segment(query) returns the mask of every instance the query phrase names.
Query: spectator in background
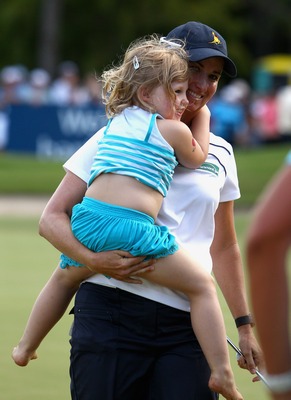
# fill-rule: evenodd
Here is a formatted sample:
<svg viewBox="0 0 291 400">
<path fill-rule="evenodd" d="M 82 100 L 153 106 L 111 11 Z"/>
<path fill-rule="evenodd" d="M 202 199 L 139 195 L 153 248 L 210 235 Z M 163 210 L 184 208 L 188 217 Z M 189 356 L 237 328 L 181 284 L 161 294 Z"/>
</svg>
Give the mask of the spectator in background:
<svg viewBox="0 0 291 400">
<path fill-rule="evenodd" d="M 29 77 L 29 86 L 26 93 L 26 103 L 37 106 L 44 105 L 49 103 L 49 87 L 51 79 L 49 73 L 45 70 L 40 68 L 36 68 L 31 71 Z"/>
<path fill-rule="evenodd" d="M 277 95 L 276 101 L 277 101 L 278 123 L 278 128 L 279 132 L 283 137 L 287 137 L 291 138 L 291 85 L 288 85 L 278 90 Z"/>
<path fill-rule="evenodd" d="M 233 82 L 222 89 L 219 94 L 209 105 L 211 113 L 211 130 L 215 132 L 219 136 L 223 138 L 233 145 L 244 145 L 248 143 L 248 134 L 249 134 L 247 101 L 249 97 L 250 90 L 248 84 L 244 81 L 238 79 Z"/>
<path fill-rule="evenodd" d="M 1 74 L 0 104 L 0 108 L 4 108 L 12 104 L 17 104 L 21 103 L 25 101 L 26 82 L 27 74 L 26 68 L 20 65 L 13 65 L 11 66 L 7 66 L 2 69 Z"/>
<path fill-rule="evenodd" d="M 88 103 L 89 99 L 89 95 L 87 89 L 81 85 L 81 80 L 78 65 L 71 61 L 66 61 L 61 63 L 59 67 L 59 76 L 52 84 L 50 92 L 50 99 L 52 103 L 61 106 L 65 106 L 69 105 L 78 106 Z"/>
<path fill-rule="evenodd" d="M 287 159 L 287 164 L 271 182 L 261 198 L 258 202 L 247 239 L 247 257 L 249 273 L 251 295 L 259 340 L 265 357 L 266 368 L 268 374 L 267 378 L 272 394 L 272 400 L 291 400 L 291 348 L 289 328 L 290 317 L 287 266 L 287 257 L 291 242 L 291 150 Z"/>
<path fill-rule="evenodd" d="M 0 75 L 1 82 L 0 89 L 0 151 L 5 150 L 8 140 L 9 116 L 9 106 L 13 104 L 19 104 L 24 102 L 24 95 L 26 87 L 26 75 L 27 73 L 26 68 L 20 65 L 11 65 L 3 68 Z"/>
<path fill-rule="evenodd" d="M 96 106 L 100 106 L 104 107 L 102 100 L 102 84 L 100 79 L 101 78 L 96 75 L 91 73 L 88 73 L 85 78 L 85 86 L 88 92 L 89 96 L 89 105 Z"/>
<path fill-rule="evenodd" d="M 252 139 L 253 143 L 273 143 L 279 141 L 280 137 L 278 127 L 278 121 L 277 104 L 276 95 L 275 91 L 270 91 L 265 93 L 256 95 L 252 102 L 251 108 L 252 124 Z"/>
</svg>

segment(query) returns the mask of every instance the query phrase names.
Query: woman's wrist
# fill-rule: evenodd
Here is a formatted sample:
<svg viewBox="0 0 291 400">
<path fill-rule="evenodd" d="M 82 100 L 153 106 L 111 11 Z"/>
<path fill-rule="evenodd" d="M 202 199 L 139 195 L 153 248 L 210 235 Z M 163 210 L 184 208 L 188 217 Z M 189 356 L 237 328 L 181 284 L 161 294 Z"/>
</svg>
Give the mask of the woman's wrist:
<svg viewBox="0 0 291 400">
<path fill-rule="evenodd" d="M 241 328 L 239 327 L 246 325 L 251 325 L 249 326 L 254 327 L 255 325 L 253 318 L 251 314 L 247 314 L 249 315 L 245 315 L 235 318 L 235 323 L 237 328 Z"/>
<path fill-rule="evenodd" d="M 102 273 L 102 260 L 101 253 L 90 251 L 90 255 L 88 252 L 86 255 L 87 262 L 85 264 L 89 270 L 95 273 Z"/>
</svg>

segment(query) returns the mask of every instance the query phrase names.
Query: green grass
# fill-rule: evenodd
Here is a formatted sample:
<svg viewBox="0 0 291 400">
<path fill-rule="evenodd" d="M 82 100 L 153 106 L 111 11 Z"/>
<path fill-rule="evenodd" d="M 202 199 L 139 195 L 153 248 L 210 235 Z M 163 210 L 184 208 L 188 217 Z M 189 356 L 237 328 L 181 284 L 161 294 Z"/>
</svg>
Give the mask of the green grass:
<svg viewBox="0 0 291 400">
<path fill-rule="evenodd" d="M 51 194 L 56 188 L 64 175 L 64 171 L 62 167 L 62 163 L 58 161 L 41 160 L 33 156 L 28 155 L 10 154 L 2 153 L 0 156 L 0 193 L 3 194 L 20 194 L 18 193 L 36 195 Z"/>
<path fill-rule="evenodd" d="M 69 400 L 69 378 L 68 374 L 69 362 L 69 355 L 68 332 L 73 318 L 66 313 L 60 322 L 47 337 L 39 348 L 39 359 L 30 363 L 27 367 L 21 368 L 15 365 L 11 358 L 11 350 L 20 338 L 33 303 L 36 297 L 57 264 L 59 255 L 55 249 L 37 234 L 38 218 L 16 218 L 0 217 L 0 230 L 2 276 L 0 287 L 1 298 L 0 309 L 1 320 L 0 329 L 1 342 L 0 347 L 1 372 L 0 387 L 1 397 L 6 400 L 50 400 L 54 399 Z M 234 351 L 230 348 L 230 353 L 234 371 L 239 389 L 246 399 L 253 399 L 268 400 L 267 394 L 262 383 L 252 384 L 250 375 L 237 367 Z M 224 312 L 228 335 L 237 344 L 237 332 L 232 318 L 225 304 L 221 297 L 221 302 Z M 242 243 L 251 215 L 245 213 L 239 213 L 236 220 L 239 239 Z"/>
<path fill-rule="evenodd" d="M 56 161 L 41 160 L 32 156 L 2 153 L 0 156 L 0 194 L 31 194 L 50 195 L 56 188 L 64 175 L 64 171 L 62 167 L 62 162 Z M 252 205 L 269 180 L 281 166 L 290 146 L 290 142 L 285 144 L 264 146 L 251 149 L 235 149 L 235 153 L 242 196 L 236 203 L 239 207 L 248 207 Z"/>
<path fill-rule="evenodd" d="M 57 264 L 58 254 L 47 242 L 39 237 L 37 233 L 37 219 L 13 219 L 0 217 L 0 226 L 2 278 L 0 282 L 0 291 L 1 295 L 0 312 L 1 317 L 0 332 L 1 343 L 0 348 L 1 370 L 0 388 L 1 398 L 8 400 L 49 400 L 56 399 L 65 400 L 69 399 L 69 381 L 68 374 L 69 358 L 68 331 L 72 318 L 66 315 L 63 319 L 51 333 L 41 347 L 39 354 L 40 359 L 32 363 L 26 368 L 17 367 L 13 362 L 10 355 L 13 347 L 18 341 L 22 333 L 33 302 L 54 268 Z"/>
<path fill-rule="evenodd" d="M 291 149 L 291 143 L 287 144 L 268 145 L 252 149 L 235 149 L 235 154 L 237 165 L 241 194 L 241 198 L 236 203 L 237 206 L 248 207 L 254 204 L 254 203 L 270 179 L 278 170 L 282 165 L 290 147 Z"/>
</svg>

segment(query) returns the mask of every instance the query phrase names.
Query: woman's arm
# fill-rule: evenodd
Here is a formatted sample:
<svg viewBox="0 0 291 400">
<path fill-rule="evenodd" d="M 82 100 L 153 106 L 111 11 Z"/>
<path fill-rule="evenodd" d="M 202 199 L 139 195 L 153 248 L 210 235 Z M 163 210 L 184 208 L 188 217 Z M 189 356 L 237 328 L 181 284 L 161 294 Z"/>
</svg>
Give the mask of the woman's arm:
<svg viewBox="0 0 291 400">
<path fill-rule="evenodd" d="M 233 201 L 229 201 L 220 203 L 215 215 L 215 230 L 214 239 L 211 248 L 211 253 L 213 260 L 213 272 L 233 316 L 235 318 L 249 314 L 249 308 L 247 303 L 242 262 L 240 251 L 238 244 L 235 230 L 233 208 Z M 252 330 L 251 325 L 247 324 L 238 328 L 239 340 L 239 345 L 247 363 L 247 368 L 253 373 L 255 373 L 255 367 L 262 367 L 262 355 Z M 245 367 L 243 358 L 239 363 L 241 367 Z"/>
<path fill-rule="evenodd" d="M 133 283 L 141 283 L 140 279 L 130 277 L 136 274 L 153 268 L 153 260 L 144 261 L 144 257 L 132 257 L 130 253 L 119 250 L 105 252 L 95 253 L 90 250 L 83 245 L 76 239 L 71 230 L 70 219 L 73 206 L 77 203 L 81 202 L 86 190 L 87 186 L 85 182 L 71 172 L 67 172 L 65 176 L 48 203 L 41 217 L 39 225 L 39 233 L 61 252 L 81 263 L 85 265 L 92 271 L 110 276 L 115 279 Z"/>
<path fill-rule="evenodd" d="M 254 313 L 256 319 L 258 336 L 265 356 L 266 367 L 269 374 L 279 374 L 291 370 L 291 351 L 288 322 L 290 314 L 289 307 L 287 264 L 287 256 L 291 241 L 291 166 L 285 166 L 271 182 L 261 198 L 260 198 L 254 211 L 254 217 L 247 238 L 247 256 L 251 295 Z"/>
</svg>

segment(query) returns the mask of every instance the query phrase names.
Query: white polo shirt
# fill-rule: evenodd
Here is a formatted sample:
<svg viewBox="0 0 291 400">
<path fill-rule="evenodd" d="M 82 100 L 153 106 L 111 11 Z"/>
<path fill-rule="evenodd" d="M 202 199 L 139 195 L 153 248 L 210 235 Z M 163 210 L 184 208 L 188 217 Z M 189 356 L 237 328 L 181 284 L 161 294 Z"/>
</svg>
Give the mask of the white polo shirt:
<svg viewBox="0 0 291 400">
<path fill-rule="evenodd" d="M 214 233 L 214 215 L 219 203 L 238 199 L 240 195 L 236 165 L 231 145 L 221 138 L 216 136 L 211 133 L 210 140 L 209 154 L 205 162 L 200 168 L 192 170 L 180 166 L 176 167 L 173 179 L 167 195 L 164 200 L 157 220 L 157 224 L 166 225 L 175 237 L 180 246 L 186 249 L 211 274 L 212 264 L 210 249 Z M 107 278 L 99 273 L 86 280 L 89 282 L 118 288 L 184 311 L 190 311 L 190 306 L 187 296 L 181 293 L 144 280 L 142 285 L 131 284 Z M 102 135 L 105 128 L 102 128 L 85 143 L 64 165 L 65 170 L 70 171 L 86 182 L 89 180 L 91 166 L 95 155 L 98 150 L 98 141 Z"/>
</svg>

